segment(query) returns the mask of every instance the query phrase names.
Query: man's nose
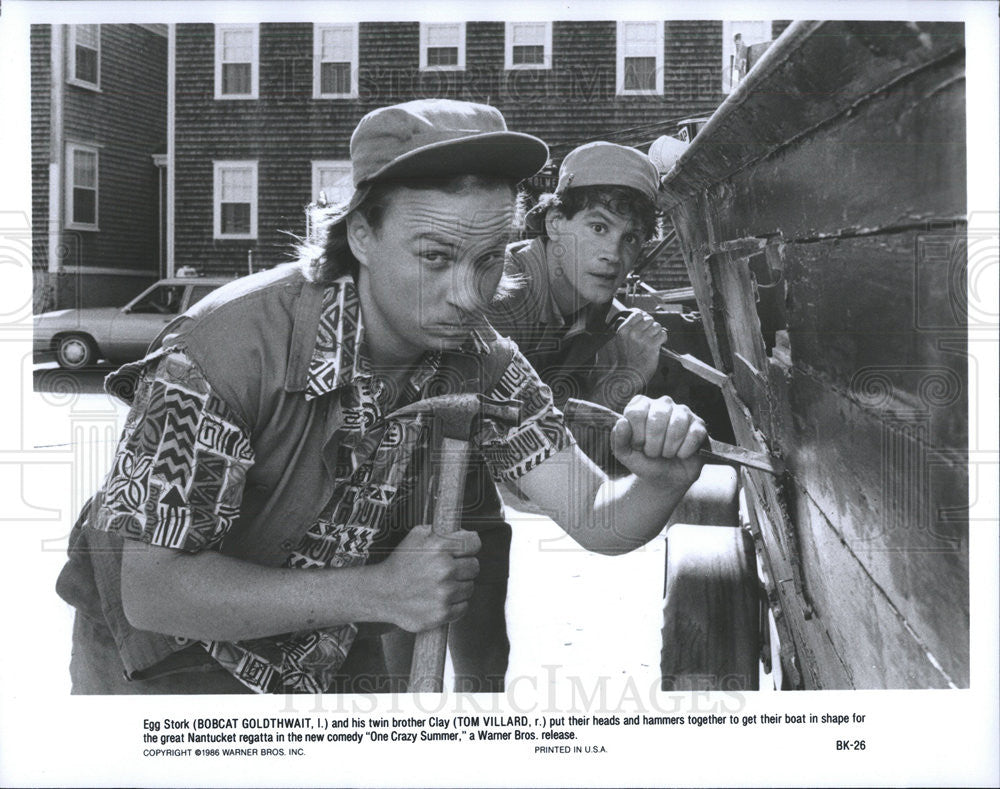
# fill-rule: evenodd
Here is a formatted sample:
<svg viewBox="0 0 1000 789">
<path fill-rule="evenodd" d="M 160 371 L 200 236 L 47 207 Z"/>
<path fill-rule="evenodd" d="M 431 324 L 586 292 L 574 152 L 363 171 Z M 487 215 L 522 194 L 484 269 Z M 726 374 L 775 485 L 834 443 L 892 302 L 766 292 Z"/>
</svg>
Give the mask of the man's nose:
<svg viewBox="0 0 1000 789">
<path fill-rule="evenodd" d="M 612 265 L 616 266 L 620 265 L 624 257 L 623 251 L 624 243 L 623 234 L 608 234 L 605 243 L 602 248 L 601 255 L 602 260 Z"/>
</svg>

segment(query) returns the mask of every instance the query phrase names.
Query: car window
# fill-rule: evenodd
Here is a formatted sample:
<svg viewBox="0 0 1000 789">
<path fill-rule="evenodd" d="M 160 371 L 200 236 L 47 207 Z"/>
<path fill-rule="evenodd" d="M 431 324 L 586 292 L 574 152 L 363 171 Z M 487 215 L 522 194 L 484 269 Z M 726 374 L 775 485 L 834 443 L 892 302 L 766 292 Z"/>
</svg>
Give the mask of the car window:
<svg viewBox="0 0 1000 789">
<path fill-rule="evenodd" d="M 161 285 L 154 288 L 132 305 L 129 311 L 133 313 L 144 314 L 177 314 L 180 308 L 183 286 L 177 285 Z"/>
<path fill-rule="evenodd" d="M 217 285 L 196 285 L 191 288 L 188 307 L 192 306 L 198 302 L 218 287 Z"/>
</svg>

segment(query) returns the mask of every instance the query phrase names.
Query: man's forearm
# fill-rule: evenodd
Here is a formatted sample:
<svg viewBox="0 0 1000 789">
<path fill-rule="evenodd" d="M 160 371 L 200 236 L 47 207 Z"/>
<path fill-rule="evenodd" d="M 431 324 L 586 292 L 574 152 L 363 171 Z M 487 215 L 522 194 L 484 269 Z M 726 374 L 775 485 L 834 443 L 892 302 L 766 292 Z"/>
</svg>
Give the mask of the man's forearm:
<svg viewBox="0 0 1000 789">
<path fill-rule="evenodd" d="M 388 621 L 386 600 L 388 590 L 378 565 L 350 568 L 309 570 L 265 567 L 210 551 L 190 555 L 165 548 L 141 544 L 127 547 L 123 555 L 122 592 L 127 618 L 137 628 L 197 639 L 234 641 L 334 626 L 359 621 Z"/>
<path fill-rule="evenodd" d="M 606 554 L 620 554 L 636 549 L 655 537 L 664 527 L 674 509 L 683 497 L 696 475 L 680 466 L 646 480 L 634 474 L 611 480 L 574 444 L 530 471 L 519 482 L 520 490 L 546 514 L 558 523 L 575 541 L 588 550 Z"/>
<path fill-rule="evenodd" d="M 604 554 L 615 555 L 628 552 L 644 545 L 660 533 L 669 519 L 671 513 L 683 497 L 688 485 L 668 482 L 654 484 L 632 475 L 605 481 L 595 494 L 592 511 L 570 533 L 578 542 L 589 550 Z"/>
</svg>

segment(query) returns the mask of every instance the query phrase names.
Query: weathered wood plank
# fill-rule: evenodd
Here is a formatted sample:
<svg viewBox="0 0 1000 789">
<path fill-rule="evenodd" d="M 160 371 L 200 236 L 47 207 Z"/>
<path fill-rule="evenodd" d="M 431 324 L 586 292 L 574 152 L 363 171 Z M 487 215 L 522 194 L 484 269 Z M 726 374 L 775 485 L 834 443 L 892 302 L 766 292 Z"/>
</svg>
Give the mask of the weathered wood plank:
<svg viewBox="0 0 1000 789">
<path fill-rule="evenodd" d="M 803 22 L 786 32 L 785 38 L 765 55 L 749 78 L 729 97 L 699 134 L 702 144 L 687 151 L 667 184 L 666 205 L 682 202 L 731 177 L 739 171 L 785 148 L 803 135 L 822 130 L 823 124 L 849 111 L 860 101 L 937 61 L 957 55 L 964 51 L 964 31 L 961 23 L 847 22 Z M 809 186 L 809 179 L 798 178 L 797 183 Z"/>
<path fill-rule="evenodd" d="M 791 473 L 782 480 L 744 471 L 779 628 L 791 636 L 798 659 L 793 667 L 804 687 L 943 687 L 969 684 L 968 525 L 961 516 L 967 503 L 967 471 L 964 241 L 965 183 L 963 48 L 961 25 L 807 22 L 793 27 L 703 130 L 667 183 L 667 200 L 687 261 L 717 367 L 732 373 L 724 392 L 738 444 L 782 453 Z"/>
</svg>

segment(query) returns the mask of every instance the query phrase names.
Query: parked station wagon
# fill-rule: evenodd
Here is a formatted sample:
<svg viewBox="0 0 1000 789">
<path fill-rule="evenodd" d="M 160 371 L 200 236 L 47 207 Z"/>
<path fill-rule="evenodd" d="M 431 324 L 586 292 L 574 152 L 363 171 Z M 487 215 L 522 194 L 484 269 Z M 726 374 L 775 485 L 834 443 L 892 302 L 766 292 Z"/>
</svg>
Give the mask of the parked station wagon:
<svg viewBox="0 0 1000 789">
<path fill-rule="evenodd" d="M 214 290 L 232 280 L 221 278 L 201 278 L 190 277 L 161 279 L 123 307 L 104 307 L 58 310 L 40 314 L 34 317 L 34 358 L 36 362 L 55 359 L 62 368 L 81 369 L 90 366 L 102 359 L 115 363 L 133 361 L 142 357 L 150 343 L 169 322 Z"/>
</svg>

